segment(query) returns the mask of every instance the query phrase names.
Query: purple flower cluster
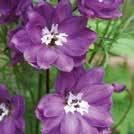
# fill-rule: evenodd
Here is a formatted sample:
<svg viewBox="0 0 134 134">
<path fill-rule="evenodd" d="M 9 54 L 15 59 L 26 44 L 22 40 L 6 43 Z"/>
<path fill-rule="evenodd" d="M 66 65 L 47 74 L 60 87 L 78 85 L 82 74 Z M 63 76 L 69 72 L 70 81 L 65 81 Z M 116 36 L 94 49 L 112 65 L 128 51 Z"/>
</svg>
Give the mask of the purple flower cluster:
<svg viewBox="0 0 134 134">
<path fill-rule="evenodd" d="M 110 134 L 111 132 L 110 128 L 113 122 L 112 116 L 110 111 L 112 106 L 112 96 L 113 92 L 122 92 L 126 87 L 117 83 L 113 84 L 108 84 L 103 82 L 104 74 L 104 70 L 101 68 L 93 68 L 89 70 L 84 69 L 83 65 L 85 58 L 90 46 L 96 41 L 97 35 L 96 33 L 87 27 L 88 18 L 93 19 L 91 18 L 114 19 L 119 17 L 123 14 L 119 11 L 119 7 L 123 2 L 123 0 L 77 0 L 77 6 L 82 16 L 74 16 L 71 4 L 69 0 L 60 0 L 58 4 L 54 6 L 48 2 L 42 0 L 37 4 L 32 4 L 31 0 L 0 0 L 0 24 L 5 24 L 16 21 L 19 17 L 21 21 L 19 26 L 8 33 L 8 37 L 9 47 L 11 51 L 12 63 L 14 65 L 23 60 L 26 60 L 29 64 L 37 69 L 48 69 L 53 66 L 59 69 L 59 74 L 56 81 L 55 87 L 56 91 L 43 97 L 40 101 L 36 109 L 36 115 L 42 124 L 42 134 Z M 24 110 L 24 99 L 20 96 L 11 97 L 5 87 L 1 85 L 0 88 L 0 133 L 7 134 L 24 134 L 24 128 L 25 128 L 23 116 Z"/>
<path fill-rule="evenodd" d="M 8 92 L 8 91 L 4 85 L 0 85 L 0 133 L 3 134 L 24 134 L 25 126 L 23 115 L 24 113 L 24 101 L 23 97 L 19 96 L 20 95 L 14 96 L 12 98 Z"/>
</svg>

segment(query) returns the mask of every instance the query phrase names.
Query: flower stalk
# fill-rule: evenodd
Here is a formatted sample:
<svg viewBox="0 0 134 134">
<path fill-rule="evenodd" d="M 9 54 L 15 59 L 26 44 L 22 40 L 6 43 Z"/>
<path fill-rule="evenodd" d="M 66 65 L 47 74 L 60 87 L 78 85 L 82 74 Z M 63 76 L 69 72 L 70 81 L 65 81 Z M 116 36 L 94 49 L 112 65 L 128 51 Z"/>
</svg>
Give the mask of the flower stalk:
<svg viewBox="0 0 134 134">
<path fill-rule="evenodd" d="M 132 106 L 133 102 L 132 96 L 130 91 L 127 89 L 126 91 L 128 95 L 129 99 L 129 103 L 128 107 L 124 113 L 122 117 L 117 123 L 118 124 L 115 124 L 112 128 L 113 132 L 114 131 L 123 123 L 127 116 Z"/>
<path fill-rule="evenodd" d="M 46 71 L 46 93 L 47 95 L 50 91 L 50 70 L 48 68 Z"/>
</svg>

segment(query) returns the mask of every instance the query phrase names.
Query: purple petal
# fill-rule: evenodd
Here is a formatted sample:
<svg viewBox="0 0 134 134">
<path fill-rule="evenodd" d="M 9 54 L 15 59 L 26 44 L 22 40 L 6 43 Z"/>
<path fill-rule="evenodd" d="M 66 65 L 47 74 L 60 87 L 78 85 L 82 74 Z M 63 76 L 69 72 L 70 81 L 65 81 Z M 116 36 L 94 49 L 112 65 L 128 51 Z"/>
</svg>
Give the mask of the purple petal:
<svg viewBox="0 0 134 134">
<path fill-rule="evenodd" d="M 81 133 L 84 134 L 99 134 L 98 130 L 96 129 L 98 128 L 92 127 L 85 119 L 84 120 L 80 114 L 79 118 L 81 126 L 80 125 L 81 129 Z"/>
<path fill-rule="evenodd" d="M 62 71 L 69 72 L 73 69 L 74 65 L 73 59 L 70 57 L 66 55 L 59 51 L 58 54 L 57 60 L 56 60 L 54 64 L 58 69 Z"/>
<path fill-rule="evenodd" d="M 53 117 L 58 116 L 64 112 L 63 109 L 64 111 L 64 105 L 59 103 L 56 103 L 52 102 L 54 103 L 49 103 L 44 105 L 45 109 L 44 108 L 43 113 L 44 117 Z"/>
<path fill-rule="evenodd" d="M 11 55 L 12 61 L 11 61 L 13 66 L 14 65 L 15 65 L 21 62 L 22 60 L 23 62 L 24 57 L 23 59 L 23 54 L 16 49 L 11 49 Z"/>
<path fill-rule="evenodd" d="M 67 18 L 72 16 L 72 7 L 70 2 L 68 1 L 70 0 L 60 0 L 60 1 L 57 6 L 54 13 L 53 17 L 54 17 L 53 19 L 53 23 L 58 24 L 65 20 Z"/>
<path fill-rule="evenodd" d="M 54 65 L 54 63 L 58 57 L 58 56 L 54 48 L 48 48 L 44 46 L 39 50 L 39 53 L 37 55 L 37 63 L 39 67 L 40 65 L 40 68 L 45 69 L 50 68 L 53 63 Z"/>
<path fill-rule="evenodd" d="M 48 2 L 42 1 L 39 5 L 35 7 L 35 9 L 40 15 L 44 17 L 47 22 L 48 27 L 50 25 L 52 25 L 51 19 L 52 19 L 54 11 L 54 9 L 51 3 L 50 5 Z"/>
<path fill-rule="evenodd" d="M 0 85 L 0 102 L 3 101 L 10 100 L 10 95 L 5 85 Z"/>
<path fill-rule="evenodd" d="M 55 87 L 57 92 L 64 93 L 69 91 L 74 90 L 73 86 L 74 88 L 78 80 L 81 76 L 81 75 L 85 73 L 84 67 L 83 66 L 79 66 L 79 67 L 73 69 L 73 71 L 69 72 L 60 72 L 56 80 Z"/>
<path fill-rule="evenodd" d="M 33 45 L 33 44 L 30 40 L 28 36 L 26 31 L 23 29 L 19 31 L 13 36 L 12 40 L 11 38 L 11 43 L 13 43 L 16 48 L 21 52 L 25 52 L 23 51 L 28 47 Z"/>
<path fill-rule="evenodd" d="M 82 88 L 87 85 L 96 84 L 102 83 L 103 81 L 104 74 L 104 70 L 101 68 L 95 68 L 91 69 L 80 78 L 78 83 L 76 87 L 77 88 Z"/>
<path fill-rule="evenodd" d="M 0 133 L 5 134 L 24 134 L 25 126 L 24 119 L 22 118 L 18 118 L 16 119 L 10 116 L 9 116 L 3 120 L 0 124 Z"/>
<path fill-rule="evenodd" d="M 113 122 L 112 117 L 108 110 L 105 109 L 101 107 L 94 107 L 90 105 L 89 110 L 89 112 L 84 114 L 84 118 L 93 126 L 102 127 L 110 127 L 111 126 Z"/>
<path fill-rule="evenodd" d="M 107 84 L 97 84 L 95 85 L 91 85 L 86 87 L 81 90 L 81 91 L 83 94 L 83 99 L 89 102 L 89 104 L 95 104 L 102 101 L 104 99 L 108 97 L 112 97 L 111 96 L 113 92 L 113 87 L 111 85 Z"/>
<path fill-rule="evenodd" d="M 75 34 L 79 32 L 81 29 L 85 28 L 87 21 L 87 19 L 83 17 L 82 17 L 75 16 L 71 17 L 62 22 L 59 26 L 59 32 L 68 34 L 70 36 Z"/>
<path fill-rule="evenodd" d="M 19 0 L 19 3 L 17 0 L 16 2 L 18 2 L 18 5 L 16 11 L 16 15 L 22 15 L 27 9 L 28 8 L 32 6 L 32 0 L 25 0 L 27 1 L 23 0 Z M 15 2 L 16 1 L 13 1 L 14 4 Z"/>
<path fill-rule="evenodd" d="M 63 116 L 61 114 L 57 117 L 50 118 L 46 118 L 43 124 L 42 129 L 42 133 L 45 134 L 47 133 L 52 134 L 56 134 L 55 131 L 56 127 L 57 129 L 58 127 L 57 134 L 59 134 L 59 128 L 60 124 L 62 121 Z"/>
<path fill-rule="evenodd" d="M 9 31 L 8 34 L 8 47 L 9 47 L 11 51 L 10 50 L 12 61 L 12 65 L 15 65 L 23 60 L 23 55 L 20 51 L 16 49 L 13 43 L 11 43 L 11 40 L 15 33 L 17 33 L 20 29 L 21 31 L 21 27 L 16 27 L 18 28 Z"/>
<path fill-rule="evenodd" d="M 80 122 L 77 116 L 75 115 L 77 114 L 67 113 L 69 114 L 65 114 L 64 118 L 63 118 L 61 126 L 60 131 L 62 134 L 79 134 L 80 130 Z"/>
<path fill-rule="evenodd" d="M 24 134 L 25 128 L 25 122 L 23 117 L 19 117 L 21 118 L 17 118 L 16 122 L 15 120 L 16 128 L 16 133 L 19 134 Z"/>
<path fill-rule="evenodd" d="M 33 11 L 29 11 L 28 13 L 28 17 L 29 21 L 26 26 L 26 30 L 28 34 L 32 41 L 39 44 L 40 42 L 41 44 L 41 40 L 42 30 L 46 25 L 46 21 L 45 18 L 44 18 L 39 14 L 38 13 L 38 12 Z"/>
<path fill-rule="evenodd" d="M 12 116 L 14 116 L 14 118 L 18 119 L 18 118 L 23 116 L 25 109 L 25 105 L 24 98 L 23 97 L 18 95 L 18 96 L 13 97 L 12 99 L 12 103 L 13 107 Z"/>
<path fill-rule="evenodd" d="M 66 91 L 67 91 L 73 88 L 73 87 L 76 83 L 76 81 L 74 80 L 76 80 L 73 73 L 61 72 L 60 73 L 57 78 L 56 81 L 56 82 L 55 86 L 57 90 L 56 91 L 61 93 L 64 94 L 65 92 Z"/>
<path fill-rule="evenodd" d="M 96 106 L 100 106 L 105 108 L 109 110 L 112 108 L 112 94 L 110 95 L 109 96 L 105 98 L 106 97 L 103 98 L 99 101 L 98 101 L 92 105 Z"/>
<path fill-rule="evenodd" d="M 16 0 L 17 1 L 12 0 L 8 0 L 4 1 L 6 0 L 1 0 L 0 3 L 0 14 L 1 12 L 0 19 L 0 24 L 5 24 L 17 21 L 20 16 L 20 18 L 22 17 L 24 12 L 26 11 L 28 7 L 32 5 L 32 0 L 25 0 L 27 1 L 23 0 L 18 0 L 20 1 Z"/>
<path fill-rule="evenodd" d="M 6 1 L 2 0 L 0 2 L 0 12 L 4 11 L 3 12 L 3 13 L 6 12 L 10 11 L 10 1 Z"/>
<path fill-rule="evenodd" d="M 73 62 L 74 60 L 75 67 L 79 67 L 80 66 L 86 62 L 86 53 L 85 55 L 73 57 Z"/>
<path fill-rule="evenodd" d="M 38 119 L 42 120 L 47 117 L 55 117 L 63 113 L 64 107 L 64 98 L 61 98 L 63 97 L 57 94 L 52 94 L 47 96 L 46 96 L 42 98 L 38 105 L 36 110 L 36 114 L 37 118 L 40 118 Z"/>
<path fill-rule="evenodd" d="M 99 17 L 97 18 L 108 19 L 114 19 L 120 17 L 122 15 L 120 11 L 119 12 L 119 8 L 123 2 L 123 0 L 103 0 L 103 2 L 100 2 L 96 0 L 97 1 L 89 0 L 78 0 L 78 7 L 81 13 L 85 15 L 86 17 L 90 18 Z"/>
<path fill-rule="evenodd" d="M 112 134 L 112 132 L 110 128 L 102 128 L 98 131 L 100 131 L 100 134 Z"/>
<path fill-rule="evenodd" d="M 5 134 L 15 134 L 16 129 L 15 124 L 15 120 L 11 117 L 6 118 L 4 121 L 3 120 L 0 124 L 0 133 Z M 20 132 L 20 134 L 21 134 L 21 133 Z"/>
<path fill-rule="evenodd" d="M 114 19 L 118 18 L 122 16 L 122 13 L 117 9 L 118 10 L 113 10 L 112 12 L 106 9 L 102 9 L 99 13 L 98 11 L 98 16 L 104 18 L 105 19 L 111 19 L 111 16 L 113 20 Z M 103 16 L 104 17 L 102 17 L 102 16 Z"/>
<path fill-rule="evenodd" d="M 10 116 L 8 118 L 4 118 L 6 119 L 0 123 L 0 133 L 5 134 L 24 134 L 25 127 L 24 120 L 25 119 L 17 118 L 17 120 L 13 118 Z"/>
<path fill-rule="evenodd" d="M 90 45 L 96 40 L 96 33 L 92 31 L 87 28 L 83 28 L 83 29 L 79 31 L 75 34 L 72 35 L 68 37 L 68 40 L 66 44 L 64 46 L 63 44 L 62 50 L 66 52 L 64 53 L 66 53 L 71 56 L 81 56 L 85 54 L 88 50 Z"/>
<path fill-rule="evenodd" d="M 33 66 L 35 66 L 35 62 L 37 65 L 37 54 L 40 53 L 39 50 L 42 46 L 41 45 L 37 45 L 35 46 L 26 48 L 24 52 L 24 57 L 27 62 Z"/>
</svg>

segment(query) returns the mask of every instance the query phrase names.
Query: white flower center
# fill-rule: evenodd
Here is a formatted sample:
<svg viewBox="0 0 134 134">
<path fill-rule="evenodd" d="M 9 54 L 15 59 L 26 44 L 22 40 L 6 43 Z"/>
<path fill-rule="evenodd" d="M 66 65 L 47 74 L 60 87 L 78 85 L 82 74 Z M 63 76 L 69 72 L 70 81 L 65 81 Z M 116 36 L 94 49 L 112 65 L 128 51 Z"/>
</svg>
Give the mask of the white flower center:
<svg viewBox="0 0 134 134">
<path fill-rule="evenodd" d="M 42 37 L 41 40 L 43 45 L 45 42 L 46 45 L 55 46 L 55 45 L 58 46 L 62 46 L 63 44 L 63 43 L 67 42 L 67 37 L 69 36 L 65 33 L 59 33 L 58 30 L 58 24 L 52 24 L 51 30 L 50 30 L 46 27 L 42 29 Z"/>
<path fill-rule="evenodd" d="M 0 122 L 4 120 L 3 119 L 7 116 L 8 116 L 9 112 L 9 110 L 5 103 L 1 103 L 0 106 Z"/>
<path fill-rule="evenodd" d="M 82 99 L 82 95 L 84 94 L 80 93 L 77 93 L 79 94 L 75 95 L 70 92 L 68 97 L 67 100 L 67 104 L 64 108 L 64 109 L 66 113 L 71 112 L 71 113 L 78 112 L 82 115 L 84 115 L 84 112 L 88 113 L 88 112 L 90 105 L 88 104 L 89 103 L 83 100 Z"/>
</svg>

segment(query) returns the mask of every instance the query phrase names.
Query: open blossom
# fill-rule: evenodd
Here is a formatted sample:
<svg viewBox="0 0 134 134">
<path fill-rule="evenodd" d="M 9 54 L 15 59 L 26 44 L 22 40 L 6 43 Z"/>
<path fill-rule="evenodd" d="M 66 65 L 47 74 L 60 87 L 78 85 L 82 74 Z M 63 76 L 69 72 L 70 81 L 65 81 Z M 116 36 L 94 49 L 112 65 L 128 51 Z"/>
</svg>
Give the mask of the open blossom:
<svg viewBox="0 0 134 134">
<path fill-rule="evenodd" d="M 111 99 L 114 88 L 112 85 L 104 83 L 103 80 L 104 74 L 104 70 L 101 68 L 94 68 L 90 70 L 87 71 L 83 70 L 84 69 L 80 67 L 76 69 L 69 73 L 63 72 L 60 73 L 56 82 L 56 93 L 50 94 L 48 95 L 43 97 L 39 103 L 36 110 L 36 115 L 39 120 L 41 120 L 42 124 L 42 134 L 110 134 L 109 130 L 108 128 L 112 125 L 113 121 L 111 116 L 110 111 L 112 104 L 112 99 Z"/>
<path fill-rule="evenodd" d="M 58 6 L 54 7 L 50 4 L 46 2 L 42 2 L 35 6 L 32 10 L 28 11 L 28 21 L 25 27 L 18 31 L 13 37 L 11 41 L 18 50 L 23 53 L 25 59 L 28 63 L 37 68 L 42 69 L 47 69 L 51 67 L 52 66 L 54 66 L 63 71 L 67 71 L 68 72 L 72 70 L 74 66 L 77 66 L 83 63 L 83 60 L 87 51 L 88 51 L 89 46 L 95 41 L 96 37 L 96 33 L 86 28 L 87 19 L 83 17 L 77 16 L 72 16 L 72 9 L 71 5 L 68 0 L 62 0 L 56 5 Z"/>
<path fill-rule="evenodd" d="M 86 16 L 90 18 L 94 18 L 94 17 L 106 19 L 114 19 L 119 17 L 123 15 L 122 14 L 119 10 L 119 8 L 123 2 L 123 0 L 78 0 L 78 7 L 80 12 Z"/>
<path fill-rule="evenodd" d="M 5 86 L 4 85 L 0 85 L 0 133 L 3 134 L 24 134 L 24 130 L 25 126 L 23 117 L 24 109 L 24 99 L 20 96 L 16 95 L 18 96 L 12 96 L 14 97 L 10 96 L 10 95 L 7 90 Z"/>
<path fill-rule="evenodd" d="M 11 22 L 16 21 L 21 14 L 22 16 L 23 11 L 24 13 L 25 11 L 28 7 L 29 6 L 33 3 L 32 2 L 31 0 L 0 0 L 0 24 L 5 24 Z"/>
</svg>

